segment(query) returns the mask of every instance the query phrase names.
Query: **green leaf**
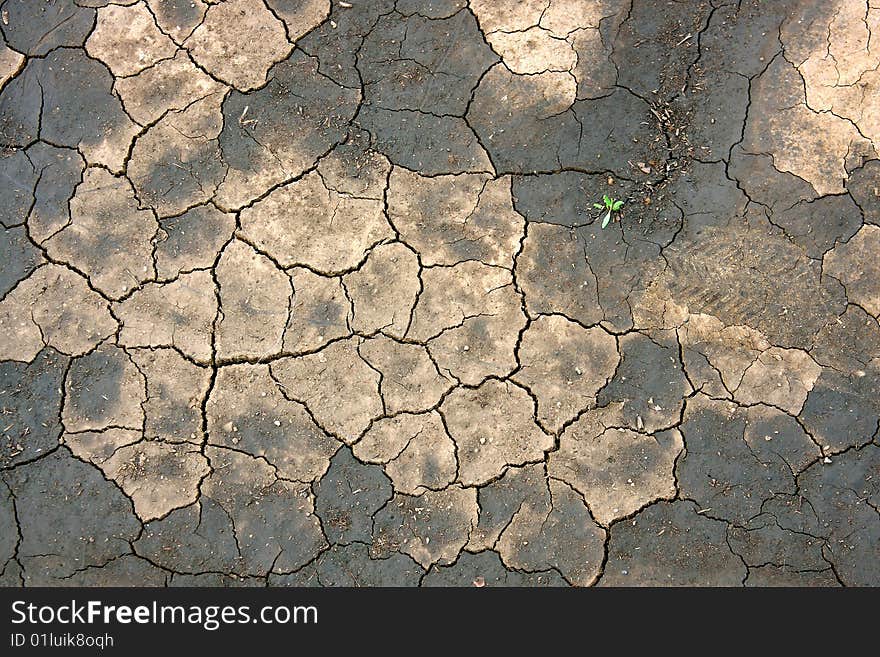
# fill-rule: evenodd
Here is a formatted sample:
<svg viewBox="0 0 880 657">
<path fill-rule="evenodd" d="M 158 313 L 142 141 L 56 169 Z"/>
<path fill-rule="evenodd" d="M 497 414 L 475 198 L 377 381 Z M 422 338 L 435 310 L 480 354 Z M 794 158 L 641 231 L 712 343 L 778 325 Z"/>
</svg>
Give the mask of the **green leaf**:
<svg viewBox="0 0 880 657">
<path fill-rule="evenodd" d="M 605 206 L 610 206 L 611 202 L 611 201 L 610 197 L 606 194 L 607 195 L 603 195 L 603 199 Z"/>
<path fill-rule="evenodd" d="M 623 206 L 623 200 L 618 200 L 613 203 L 612 210 L 617 211 Z"/>
<path fill-rule="evenodd" d="M 593 207 L 597 209 L 603 209 L 606 207 L 602 204 L 598 203 L 593 203 Z"/>
<path fill-rule="evenodd" d="M 609 224 L 611 217 L 611 212 L 609 209 L 604 216 L 601 226 L 602 229 L 607 228 L 605 227 Z"/>
</svg>

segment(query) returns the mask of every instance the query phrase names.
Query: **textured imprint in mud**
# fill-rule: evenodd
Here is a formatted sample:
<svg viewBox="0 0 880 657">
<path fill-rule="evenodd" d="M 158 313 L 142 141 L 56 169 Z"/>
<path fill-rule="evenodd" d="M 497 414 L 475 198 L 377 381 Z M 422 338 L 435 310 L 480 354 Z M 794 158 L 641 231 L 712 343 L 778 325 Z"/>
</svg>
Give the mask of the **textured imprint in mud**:
<svg viewBox="0 0 880 657">
<path fill-rule="evenodd" d="M 651 2 L 647 0 L 0 0 L 0 585 L 410 586 L 719 585 L 880 585 L 880 208 L 879 5 L 872 0 L 771 0 Z M 600 229 L 591 204 L 605 194 L 625 201 L 617 220 Z"/>
</svg>

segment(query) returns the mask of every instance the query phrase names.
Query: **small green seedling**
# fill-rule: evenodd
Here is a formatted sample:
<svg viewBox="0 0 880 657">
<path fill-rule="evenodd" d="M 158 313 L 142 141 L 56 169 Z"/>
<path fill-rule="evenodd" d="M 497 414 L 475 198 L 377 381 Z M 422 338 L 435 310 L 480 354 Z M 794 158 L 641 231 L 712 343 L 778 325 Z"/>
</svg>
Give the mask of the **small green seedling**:
<svg viewBox="0 0 880 657">
<path fill-rule="evenodd" d="M 619 211 L 623 205 L 623 200 L 617 200 L 612 198 L 607 195 L 603 195 L 603 203 L 594 203 L 593 206 L 598 209 L 605 210 L 602 220 L 601 227 L 603 229 L 608 225 L 612 217 L 612 214 Z"/>
</svg>

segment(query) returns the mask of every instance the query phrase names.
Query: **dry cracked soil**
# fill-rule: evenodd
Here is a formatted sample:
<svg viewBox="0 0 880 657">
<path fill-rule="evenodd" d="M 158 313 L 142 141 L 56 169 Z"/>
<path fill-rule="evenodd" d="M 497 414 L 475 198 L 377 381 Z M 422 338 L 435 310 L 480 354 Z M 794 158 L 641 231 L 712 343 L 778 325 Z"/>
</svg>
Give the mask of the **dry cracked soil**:
<svg viewBox="0 0 880 657">
<path fill-rule="evenodd" d="M 0 10 L 0 585 L 509 585 L 879 585 L 880 565 L 880 2 L 857 0 L 4 0 Z M 604 231 L 592 206 L 605 193 L 626 203 Z"/>
</svg>

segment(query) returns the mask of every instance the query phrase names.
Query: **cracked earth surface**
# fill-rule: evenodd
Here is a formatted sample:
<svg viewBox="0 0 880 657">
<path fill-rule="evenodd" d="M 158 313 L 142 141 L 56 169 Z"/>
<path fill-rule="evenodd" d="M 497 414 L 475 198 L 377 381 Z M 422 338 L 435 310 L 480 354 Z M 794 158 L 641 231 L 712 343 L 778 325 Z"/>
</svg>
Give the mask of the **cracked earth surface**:
<svg viewBox="0 0 880 657">
<path fill-rule="evenodd" d="M 0 14 L 0 585 L 879 585 L 880 569 L 880 2 L 857 0 L 350 0 L 3 0 Z M 627 201 L 618 221 L 601 231 L 592 206 L 604 193 Z"/>
</svg>

